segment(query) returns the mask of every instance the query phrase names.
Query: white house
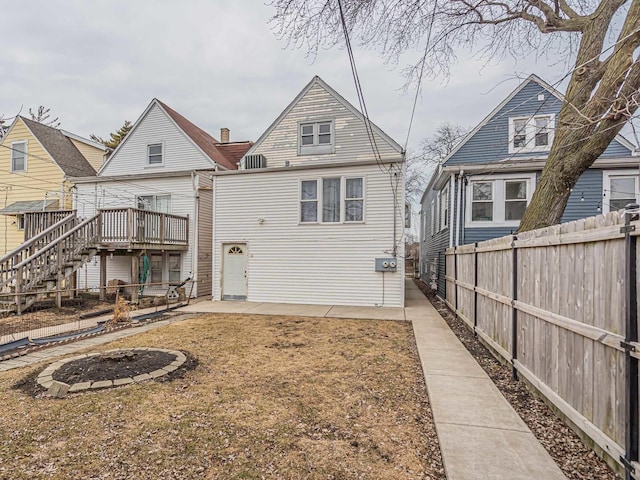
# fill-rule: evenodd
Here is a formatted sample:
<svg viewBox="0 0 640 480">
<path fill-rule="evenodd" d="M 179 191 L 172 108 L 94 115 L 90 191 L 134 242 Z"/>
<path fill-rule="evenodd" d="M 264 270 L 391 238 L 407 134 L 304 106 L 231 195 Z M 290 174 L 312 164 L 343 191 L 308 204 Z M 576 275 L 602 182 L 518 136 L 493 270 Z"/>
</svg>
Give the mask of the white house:
<svg viewBox="0 0 640 480">
<path fill-rule="evenodd" d="M 315 76 L 243 157 L 239 169 L 213 172 L 213 245 L 214 267 L 213 300 L 244 299 L 249 301 L 374 306 L 404 306 L 403 220 L 404 214 L 404 152 L 397 143 L 371 122 L 320 78 Z"/>
<path fill-rule="evenodd" d="M 157 285 L 178 282 L 191 276 L 195 281 L 193 295 L 211 295 L 212 263 L 212 189 L 212 172 L 236 169 L 238 161 L 252 144 L 248 142 L 229 142 L 229 129 L 222 129 L 220 142 L 159 100 L 154 99 L 135 123 L 132 129 L 100 169 L 95 177 L 76 178 L 75 207 L 79 216 L 88 217 L 102 211 L 102 230 L 99 243 L 99 250 L 103 268 L 102 279 L 97 257 L 78 273 L 78 286 L 90 288 L 103 284 L 105 280 L 120 279 L 127 283 L 136 283 L 140 279 Z"/>
</svg>

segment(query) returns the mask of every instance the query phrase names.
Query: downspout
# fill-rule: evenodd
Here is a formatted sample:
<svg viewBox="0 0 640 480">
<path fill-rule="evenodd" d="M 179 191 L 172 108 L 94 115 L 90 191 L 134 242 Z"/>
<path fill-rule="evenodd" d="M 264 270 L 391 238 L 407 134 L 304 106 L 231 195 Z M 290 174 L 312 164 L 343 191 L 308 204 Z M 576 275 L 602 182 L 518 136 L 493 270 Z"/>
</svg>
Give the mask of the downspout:
<svg viewBox="0 0 640 480">
<path fill-rule="evenodd" d="M 194 247 L 192 253 L 191 264 L 192 262 L 191 274 L 192 284 L 195 283 L 196 289 L 196 296 L 198 295 L 197 291 L 198 285 L 198 263 L 199 241 L 198 229 L 199 223 L 199 176 L 194 172 L 191 173 L 192 179 L 192 188 L 194 192 L 194 212 L 193 219 L 194 223 L 193 232 L 193 243 Z"/>
<path fill-rule="evenodd" d="M 450 201 L 449 214 L 450 217 L 449 222 L 449 248 L 453 247 L 454 237 L 454 203 L 455 197 L 454 199 L 455 190 L 454 192 L 455 182 L 455 174 L 452 173 L 450 176 L 449 185 L 449 203 Z"/>
<path fill-rule="evenodd" d="M 456 237 L 455 246 L 460 246 L 461 215 L 462 203 L 462 190 L 464 175 L 464 170 L 461 169 L 458 175 L 457 188 L 457 193 L 456 216 Z"/>
<path fill-rule="evenodd" d="M 212 223 L 212 237 L 213 249 L 211 257 L 212 267 L 212 285 L 211 300 L 215 301 L 218 293 L 220 279 L 218 279 L 218 273 L 215 268 L 215 261 L 218 251 L 215 225 L 216 219 L 216 194 L 217 196 L 216 182 L 217 176 L 212 175 Z M 220 295 L 220 300 L 222 299 Z"/>
</svg>

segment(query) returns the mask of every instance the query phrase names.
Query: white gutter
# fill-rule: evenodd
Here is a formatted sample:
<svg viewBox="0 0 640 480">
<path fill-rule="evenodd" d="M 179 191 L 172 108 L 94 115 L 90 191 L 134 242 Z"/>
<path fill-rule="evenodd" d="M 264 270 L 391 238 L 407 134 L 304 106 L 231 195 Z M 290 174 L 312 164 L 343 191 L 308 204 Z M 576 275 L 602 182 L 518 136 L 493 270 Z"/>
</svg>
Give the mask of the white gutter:
<svg viewBox="0 0 640 480">
<path fill-rule="evenodd" d="M 460 244 L 461 217 L 461 208 L 462 188 L 464 176 L 464 170 L 461 169 L 458 175 L 457 189 L 456 222 L 456 237 L 455 246 L 459 246 Z"/>
<path fill-rule="evenodd" d="M 450 174 L 449 185 L 450 185 L 449 192 L 450 201 L 449 208 L 449 213 L 450 217 L 449 224 L 449 247 L 453 247 L 454 235 L 453 227 L 454 217 L 454 200 L 455 174 Z"/>
<path fill-rule="evenodd" d="M 211 259 L 212 265 L 212 285 L 211 300 L 215 302 L 217 295 L 218 285 L 217 281 L 218 273 L 215 268 L 215 260 L 218 252 L 215 222 L 216 224 L 216 198 L 217 194 L 216 181 L 217 176 L 211 175 L 212 185 L 212 244 L 213 242 Z M 221 294 L 219 299 L 221 300 Z"/>
</svg>

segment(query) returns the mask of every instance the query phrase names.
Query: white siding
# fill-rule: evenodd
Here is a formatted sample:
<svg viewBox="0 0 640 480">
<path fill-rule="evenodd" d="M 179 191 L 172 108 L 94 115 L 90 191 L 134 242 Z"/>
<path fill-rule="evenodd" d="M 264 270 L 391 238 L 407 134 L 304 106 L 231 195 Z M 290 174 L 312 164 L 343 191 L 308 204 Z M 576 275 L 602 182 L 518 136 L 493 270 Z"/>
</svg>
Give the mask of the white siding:
<svg viewBox="0 0 640 480">
<path fill-rule="evenodd" d="M 137 207 L 135 198 L 140 195 L 171 195 L 171 213 L 176 215 L 189 216 L 189 250 L 182 253 L 182 265 L 181 278 L 186 278 L 192 270 L 192 253 L 196 229 L 194 222 L 194 207 L 195 203 L 192 179 L 190 175 L 182 177 L 176 177 L 128 180 L 78 184 L 75 205 L 79 216 L 86 217 L 93 215 L 97 208 Z M 106 279 L 118 278 L 125 281 L 131 281 L 129 257 L 114 257 L 107 260 L 108 275 Z M 99 285 L 99 262 L 91 262 L 85 267 L 87 271 L 81 271 L 78 275 L 79 283 L 81 288 Z M 194 294 L 198 293 L 194 287 Z"/>
<path fill-rule="evenodd" d="M 257 154 L 263 154 L 267 159 L 267 167 L 283 167 L 286 159 L 293 165 L 341 164 L 346 162 L 363 161 L 371 161 L 374 157 L 371 145 L 364 122 L 355 115 L 331 94 L 319 85 L 315 83 L 310 89 L 252 153 Z M 334 120 L 335 144 L 335 153 L 318 155 L 298 155 L 298 126 L 300 122 L 324 121 Z M 389 143 L 376 133 L 375 138 L 376 145 L 382 159 L 399 159 L 400 155 Z"/>
<path fill-rule="evenodd" d="M 243 173 L 215 176 L 214 189 L 214 300 L 221 300 L 222 247 L 224 243 L 246 242 L 248 246 L 248 301 L 351 305 L 381 305 L 384 290 L 384 306 L 402 306 L 404 302 L 404 261 L 398 261 L 398 272 L 384 274 L 374 271 L 374 258 L 379 257 L 390 257 L 393 246 L 393 197 L 389 176 L 374 165 L 344 168 L 332 167 L 284 172 Z M 299 181 L 330 176 L 361 176 L 365 178 L 365 224 L 333 224 L 299 225 Z M 402 239 L 404 209 L 403 184 L 399 182 L 397 205 L 397 241 L 399 259 L 403 254 Z M 261 225 L 258 221 L 259 217 L 265 220 Z"/>
<path fill-rule="evenodd" d="M 201 152 L 183 132 L 176 126 L 159 105 L 154 103 L 148 113 L 139 122 L 134 130 L 129 133 L 121 147 L 109 160 L 100 175 L 104 176 L 138 174 L 213 168 L 213 162 Z M 164 166 L 147 166 L 147 145 L 163 143 Z"/>
</svg>

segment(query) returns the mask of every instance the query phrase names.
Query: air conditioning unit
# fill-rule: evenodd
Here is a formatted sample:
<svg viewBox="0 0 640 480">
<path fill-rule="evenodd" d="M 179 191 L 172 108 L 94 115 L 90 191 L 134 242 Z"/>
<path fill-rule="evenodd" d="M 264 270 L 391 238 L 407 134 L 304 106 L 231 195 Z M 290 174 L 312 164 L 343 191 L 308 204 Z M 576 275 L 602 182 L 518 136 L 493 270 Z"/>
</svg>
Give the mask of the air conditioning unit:
<svg viewBox="0 0 640 480">
<path fill-rule="evenodd" d="M 248 169 L 267 168 L 267 161 L 265 156 L 261 154 L 254 154 L 250 155 L 246 155 L 243 159 L 243 168 Z"/>
</svg>

